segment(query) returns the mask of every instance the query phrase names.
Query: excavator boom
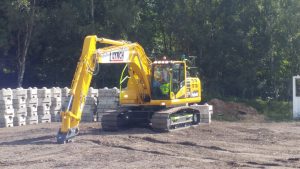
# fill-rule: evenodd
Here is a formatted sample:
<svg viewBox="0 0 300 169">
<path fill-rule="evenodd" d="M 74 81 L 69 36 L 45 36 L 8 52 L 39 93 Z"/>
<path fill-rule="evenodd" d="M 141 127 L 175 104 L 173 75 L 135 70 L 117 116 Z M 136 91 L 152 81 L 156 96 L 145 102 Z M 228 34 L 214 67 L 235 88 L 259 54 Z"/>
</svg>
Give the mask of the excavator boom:
<svg viewBox="0 0 300 169">
<path fill-rule="evenodd" d="M 80 122 L 83 108 L 90 84 L 92 79 L 93 73 L 96 68 L 98 63 L 108 64 L 119 64 L 121 63 L 130 65 L 130 74 L 136 78 L 132 78 L 135 84 L 134 89 L 135 87 L 139 88 L 139 93 L 135 92 L 132 94 L 137 96 L 136 102 L 140 103 L 143 102 L 142 97 L 150 94 L 150 82 L 149 84 L 150 68 L 151 62 L 146 55 L 143 49 L 139 44 L 122 41 L 111 40 L 104 38 L 99 38 L 95 35 L 91 36 L 87 36 L 84 41 L 82 53 L 78 63 L 72 83 L 70 93 L 70 99 L 67 108 L 62 113 L 61 111 L 62 124 L 57 136 L 57 143 L 64 143 L 72 138 L 78 134 L 79 130 L 78 126 Z M 96 49 L 96 42 L 108 45 L 111 45 L 100 49 Z M 136 83 L 143 84 L 142 88 Z"/>
</svg>

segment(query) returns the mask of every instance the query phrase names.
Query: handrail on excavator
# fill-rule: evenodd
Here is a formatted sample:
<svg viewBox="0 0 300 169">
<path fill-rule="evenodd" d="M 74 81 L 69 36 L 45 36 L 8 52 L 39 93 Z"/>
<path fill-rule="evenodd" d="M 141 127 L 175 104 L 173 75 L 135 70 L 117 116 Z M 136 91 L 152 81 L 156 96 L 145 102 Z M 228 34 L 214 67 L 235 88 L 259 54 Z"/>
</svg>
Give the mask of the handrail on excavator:
<svg viewBox="0 0 300 169">
<path fill-rule="evenodd" d="M 107 44 L 109 44 L 119 46 L 123 45 L 128 44 L 128 43 L 124 41 L 120 41 L 114 40 L 103 38 L 99 38 L 97 37 L 96 41 L 100 43 Z"/>
</svg>

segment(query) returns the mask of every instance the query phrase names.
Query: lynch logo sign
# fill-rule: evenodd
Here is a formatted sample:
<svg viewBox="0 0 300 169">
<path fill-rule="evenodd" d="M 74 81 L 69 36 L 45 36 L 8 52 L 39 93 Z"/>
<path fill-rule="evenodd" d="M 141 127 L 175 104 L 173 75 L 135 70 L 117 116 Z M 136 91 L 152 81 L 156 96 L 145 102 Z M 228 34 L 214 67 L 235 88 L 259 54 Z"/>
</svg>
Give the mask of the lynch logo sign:
<svg viewBox="0 0 300 169">
<path fill-rule="evenodd" d="M 124 59 L 124 51 L 113 51 L 115 52 L 111 52 L 110 55 L 110 60 L 113 61 L 123 61 Z"/>
<path fill-rule="evenodd" d="M 130 60 L 130 53 L 129 48 L 124 47 L 126 48 L 121 48 L 113 50 L 103 51 L 100 49 L 97 50 L 97 52 L 100 56 L 99 61 L 101 63 L 128 63 Z"/>
</svg>

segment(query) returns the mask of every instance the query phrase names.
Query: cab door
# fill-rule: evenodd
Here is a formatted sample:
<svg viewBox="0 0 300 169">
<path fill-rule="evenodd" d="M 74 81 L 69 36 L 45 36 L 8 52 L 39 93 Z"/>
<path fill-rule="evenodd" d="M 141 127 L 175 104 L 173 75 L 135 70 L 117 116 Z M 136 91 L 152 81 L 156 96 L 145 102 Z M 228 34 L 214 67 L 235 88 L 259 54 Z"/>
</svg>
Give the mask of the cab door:
<svg viewBox="0 0 300 169">
<path fill-rule="evenodd" d="M 170 98 L 171 86 L 171 75 L 172 77 L 171 68 L 172 68 L 170 64 L 153 64 L 152 67 L 151 87 L 151 98 L 154 100 L 169 100 Z"/>
<path fill-rule="evenodd" d="M 185 83 L 186 77 L 185 64 L 183 63 L 176 63 L 172 65 L 172 69 L 171 84 L 171 95 L 170 93 L 171 99 L 181 99 L 186 97 L 186 88 Z"/>
</svg>

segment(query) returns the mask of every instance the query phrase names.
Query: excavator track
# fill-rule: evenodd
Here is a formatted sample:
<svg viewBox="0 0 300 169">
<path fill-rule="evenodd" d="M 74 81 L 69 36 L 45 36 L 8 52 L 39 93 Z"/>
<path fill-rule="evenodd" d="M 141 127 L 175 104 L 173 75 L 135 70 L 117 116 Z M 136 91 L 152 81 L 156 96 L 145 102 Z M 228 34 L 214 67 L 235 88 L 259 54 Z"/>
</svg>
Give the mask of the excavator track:
<svg viewBox="0 0 300 169">
<path fill-rule="evenodd" d="M 128 117 L 126 115 L 126 111 L 122 109 L 117 109 L 119 110 L 113 110 L 106 112 L 107 113 L 103 115 L 101 121 L 102 129 L 105 131 L 117 131 L 121 129 L 127 128 L 128 122 Z"/>
<path fill-rule="evenodd" d="M 182 106 L 178 107 L 175 107 L 167 109 L 162 110 L 154 113 L 151 119 L 151 124 L 153 129 L 157 131 L 162 131 L 167 132 L 172 130 L 184 128 L 188 127 L 192 125 L 196 125 L 200 123 L 200 112 L 198 109 L 187 106 Z"/>
<path fill-rule="evenodd" d="M 178 107 L 166 108 L 156 111 L 154 109 L 141 112 L 143 110 L 135 110 L 135 111 L 130 108 L 121 108 L 117 110 L 112 110 L 107 112 L 103 115 L 101 121 L 103 131 L 116 131 L 126 129 L 130 127 L 136 127 L 140 124 L 145 124 L 146 120 L 148 125 L 150 125 L 154 130 L 158 131 L 167 132 L 172 130 L 185 128 L 190 126 L 200 124 L 200 112 L 198 109 L 188 106 L 182 106 Z M 141 113 L 145 115 L 144 118 L 137 118 Z M 148 120 L 145 119 L 148 117 Z M 147 115 L 151 114 L 151 116 Z"/>
</svg>

